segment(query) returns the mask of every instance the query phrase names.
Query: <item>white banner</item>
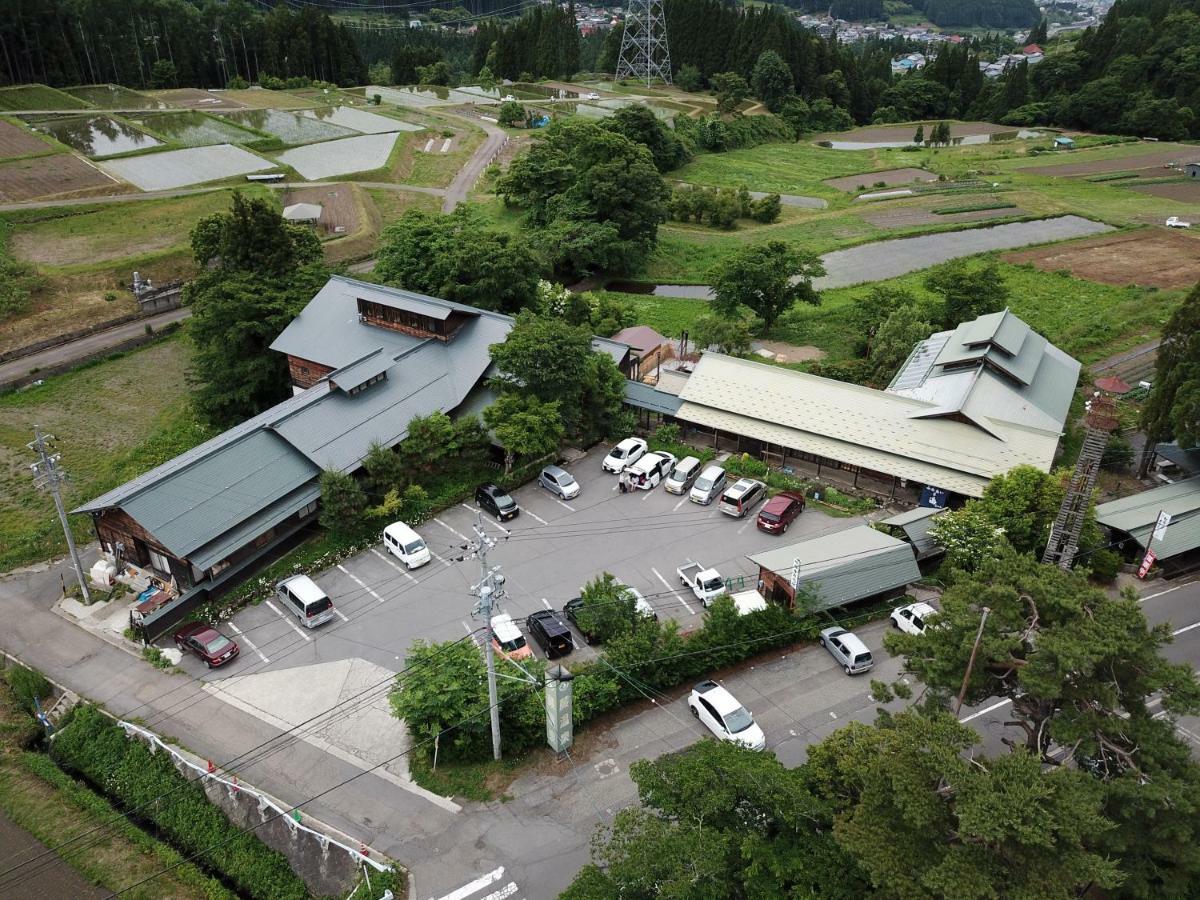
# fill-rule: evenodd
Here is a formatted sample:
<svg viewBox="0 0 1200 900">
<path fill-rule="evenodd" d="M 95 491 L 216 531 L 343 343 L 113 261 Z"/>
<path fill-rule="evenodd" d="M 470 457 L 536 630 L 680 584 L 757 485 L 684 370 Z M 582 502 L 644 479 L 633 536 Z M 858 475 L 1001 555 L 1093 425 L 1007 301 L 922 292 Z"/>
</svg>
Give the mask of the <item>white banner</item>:
<svg viewBox="0 0 1200 900">
<path fill-rule="evenodd" d="M 1153 541 L 1160 542 L 1165 538 L 1166 531 L 1172 519 L 1171 515 L 1164 511 L 1160 511 L 1155 526 L 1152 537 Z"/>
</svg>

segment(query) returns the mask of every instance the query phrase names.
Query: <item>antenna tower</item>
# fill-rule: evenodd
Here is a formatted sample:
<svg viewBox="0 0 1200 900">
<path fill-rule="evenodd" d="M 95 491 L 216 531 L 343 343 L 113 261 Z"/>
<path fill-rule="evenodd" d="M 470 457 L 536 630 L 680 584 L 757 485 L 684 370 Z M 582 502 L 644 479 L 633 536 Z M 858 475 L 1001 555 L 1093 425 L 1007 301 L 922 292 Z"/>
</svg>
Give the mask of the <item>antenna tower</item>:
<svg viewBox="0 0 1200 900">
<path fill-rule="evenodd" d="M 667 84 L 672 84 L 670 57 L 663 0 L 629 0 L 616 75 L 617 80 L 632 79 L 643 82 L 648 85 L 656 78 Z"/>
<path fill-rule="evenodd" d="M 1097 392 L 1089 404 L 1084 442 L 1060 509 L 1053 526 L 1042 560 L 1046 564 L 1054 564 L 1065 570 L 1070 568 L 1075 556 L 1081 531 L 1100 467 L 1100 463 L 1111 433 L 1119 426 L 1113 397 Z"/>
</svg>

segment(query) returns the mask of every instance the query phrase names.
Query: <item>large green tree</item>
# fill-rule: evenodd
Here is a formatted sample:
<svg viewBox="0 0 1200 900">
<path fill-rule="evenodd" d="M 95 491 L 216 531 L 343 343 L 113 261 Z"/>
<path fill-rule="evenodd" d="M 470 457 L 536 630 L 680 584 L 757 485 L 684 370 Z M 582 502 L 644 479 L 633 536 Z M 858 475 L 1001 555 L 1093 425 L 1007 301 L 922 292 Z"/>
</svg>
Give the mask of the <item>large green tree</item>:
<svg viewBox="0 0 1200 900">
<path fill-rule="evenodd" d="M 765 50 L 759 56 L 754 68 L 751 81 L 755 96 L 761 99 L 771 113 L 779 113 L 786 100 L 794 94 L 794 78 L 790 69 L 779 54 L 772 50 Z"/>
<path fill-rule="evenodd" d="M 558 447 L 565 430 L 559 411 L 559 401 L 541 401 L 535 396 L 505 391 L 483 411 L 484 420 L 505 452 L 505 473 L 510 473 L 516 458 L 535 459 L 554 452 Z"/>
<path fill-rule="evenodd" d="M 411 210 L 382 232 L 375 273 L 384 283 L 480 308 L 512 313 L 533 305 L 542 264 L 522 238 L 487 227 L 478 213 L 464 203 L 448 216 Z"/>
<path fill-rule="evenodd" d="M 735 72 L 721 72 L 711 76 L 710 81 L 717 98 L 718 110 L 724 114 L 735 114 L 742 103 L 750 93 L 750 87 L 745 77 Z"/>
<path fill-rule="evenodd" d="M 941 297 L 941 325 L 949 330 L 983 315 L 1003 310 L 1007 304 L 1010 293 L 996 263 L 990 262 L 975 268 L 963 260 L 957 260 L 935 268 L 925 279 L 925 288 Z"/>
<path fill-rule="evenodd" d="M 691 158 L 686 147 L 673 130 L 648 107 L 640 105 L 631 105 L 619 109 L 603 123 L 605 127 L 647 148 L 652 155 L 655 165 L 660 172 L 666 172 L 679 167 Z"/>
<path fill-rule="evenodd" d="M 748 308 L 763 320 L 764 331 L 769 331 L 779 317 L 796 303 L 801 302 L 817 305 L 821 300 L 812 285 L 812 279 L 826 274 L 819 257 L 808 251 L 793 248 L 781 241 L 769 241 L 736 252 L 715 266 L 709 273 L 714 294 L 712 305 L 715 311 L 728 318 L 740 317 L 742 307 Z"/>
<path fill-rule="evenodd" d="M 1156 372 L 1151 393 L 1143 409 L 1142 420 L 1150 446 L 1159 441 L 1177 439 L 1183 447 L 1192 448 L 1200 444 L 1200 284 L 1183 299 L 1164 328 L 1156 360 Z"/>
<path fill-rule="evenodd" d="M 924 319 L 921 311 L 912 306 L 904 306 L 889 314 L 880 324 L 873 338 L 870 358 L 873 368 L 873 379 L 875 383 L 886 386 L 908 357 L 917 343 L 927 338 L 933 331 L 932 325 Z"/>
<path fill-rule="evenodd" d="M 287 397 L 289 381 L 286 358 L 268 347 L 325 283 L 329 274 L 320 261 L 320 248 L 308 230 L 296 229 L 286 224 L 270 201 L 235 193 L 230 211 L 205 218 L 193 229 L 192 244 L 202 274 L 184 288 L 184 303 L 192 309 L 186 331 L 195 348 L 189 375 L 194 386 L 193 398 L 196 411 L 211 425 L 226 429 Z"/>
</svg>

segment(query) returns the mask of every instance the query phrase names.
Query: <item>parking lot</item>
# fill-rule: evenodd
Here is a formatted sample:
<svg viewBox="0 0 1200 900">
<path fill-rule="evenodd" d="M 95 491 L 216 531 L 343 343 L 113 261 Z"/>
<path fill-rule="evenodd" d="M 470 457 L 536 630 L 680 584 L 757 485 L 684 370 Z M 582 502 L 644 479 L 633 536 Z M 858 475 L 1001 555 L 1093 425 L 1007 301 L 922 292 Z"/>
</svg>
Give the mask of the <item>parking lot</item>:
<svg viewBox="0 0 1200 900">
<path fill-rule="evenodd" d="M 690 561 L 716 567 L 725 578 L 742 578 L 742 588 L 754 588 L 757 572 L 745 556 L 782 543 L 793 542 L 860 524 L 858 519 L 834 518 L 811 507 L 793 523 L 787 536 L 773 536 L 756 530 L 753 514 L 738 520 L 658 488 L 626 494 L 618 492 L 616 477 L 601 471 L 602 447 L 568 467 L 583 489 L 568 503 L 530 482 L 513 493 L 522 510 L 519 517 L 502 524 L 484 513 L 481 526 L 497 543 L 488 556 L 489 565 L 502 567 L 508 593 L 501 608 L 523 626 L 523 617 L 540 608 L 560 609 L 588 581 L 606 571 L 640 591 L 662 619 L 676 619 L 684 631 L 700 627 L 704 608 L 677 579 L 676 568 Z M 239 611 L 226 627 L 242 647 L 241 658 L 225 669 L 207 673 L 196 659 L 184 659 L 184 668 L 208 681 L 348 659 L 362 659 L 387 670 L 399 671 L 413 640 L 448 641 L 474 633 L 484 624 L 470 615 L 476 600 L 469 591 L 481 576 L 480 560 L 466 551 L 480 517 L 474 505 L 462 504 L 446 510 L 418 528 L 434 555 L 430 563 L 410 573 L 380 544 L 314 577 L 336 606 L 337 619 L 310 631 L 300 628 L 276 599 Z M 576 633 L 575 659 L 593 654 Z"/>
</svg>

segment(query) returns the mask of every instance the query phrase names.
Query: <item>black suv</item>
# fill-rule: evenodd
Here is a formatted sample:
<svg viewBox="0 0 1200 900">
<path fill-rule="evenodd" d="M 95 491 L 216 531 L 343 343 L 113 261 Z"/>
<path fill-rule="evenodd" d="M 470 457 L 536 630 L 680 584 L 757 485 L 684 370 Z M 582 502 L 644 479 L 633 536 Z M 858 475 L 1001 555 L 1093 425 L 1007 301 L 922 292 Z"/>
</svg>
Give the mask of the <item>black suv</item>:
<svg viewBox="0 0 1200 900">
<path fill-rule="evenodd" d="M 569 654 L 574 646 L 570 630 L 554 611 L 540 610 L 530 615 L 526 620 L 526 627 L 529 634 L 544 652 L 549 660 Z"/>
<path fill-rule="evenodd" d="M 475 503 L 501 521 L 512 519 L 519 515 L 519 507 L 510 495 L 502 488 L 492 483 L 484 483 L 477 488 L 475 494 Z"/>
</svg>

